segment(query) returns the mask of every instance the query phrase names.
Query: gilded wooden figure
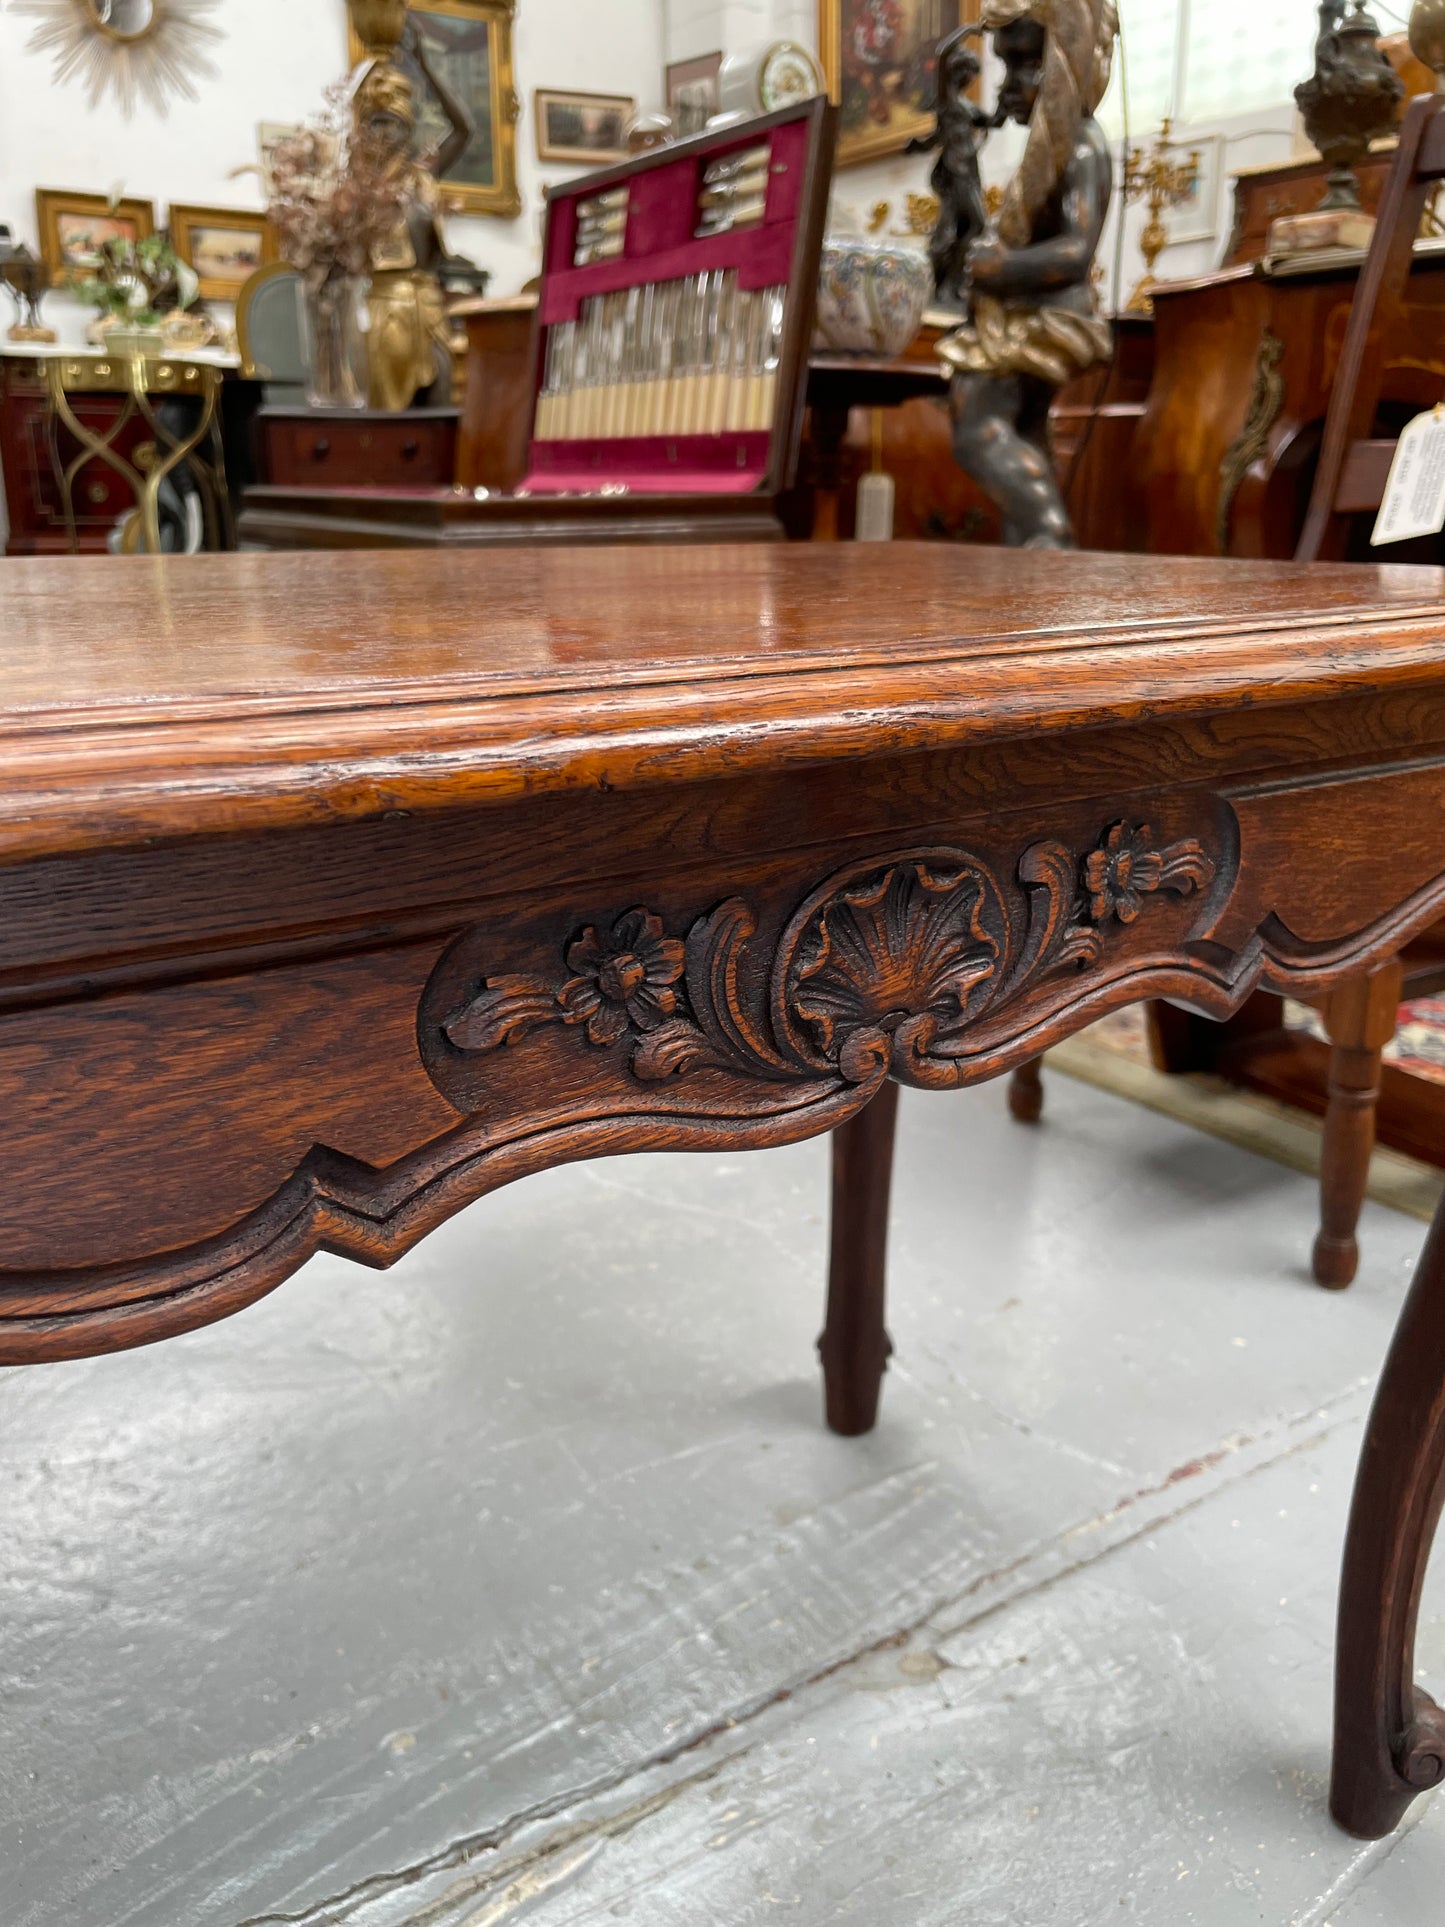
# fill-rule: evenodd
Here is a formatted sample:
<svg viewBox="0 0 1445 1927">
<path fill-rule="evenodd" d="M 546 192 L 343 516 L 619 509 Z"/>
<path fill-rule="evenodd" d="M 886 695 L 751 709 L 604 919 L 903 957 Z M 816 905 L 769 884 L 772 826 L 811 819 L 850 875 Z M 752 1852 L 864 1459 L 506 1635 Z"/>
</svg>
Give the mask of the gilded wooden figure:
<svg viewBox="0 0 1445 1927">
<path fill-rule="evenodd" d="M 448 120 L 449 132 L 436 152 L 411 162 L 405 211 L 394 232 L 374 255 L 371 275 L 369 350 L 371 406 L 394 411 L 409 407 L 424 390 L 431 401 L 444 404 L 449 398 L 451 360 L 444 299 L 437 270 L 448 253 L 440 228 L 438 179 L 455 163 L 471 139 L 472 126 L 468 111 L 431 62 L 424 37 L 408 17 L 399 44 L 417 66 Z M 415 136 L 417 112 L 410 79 L 392 57 L 375 58 L 357 88 L 354 107 L 358 120 L 410 154 Z"/>
</svg>

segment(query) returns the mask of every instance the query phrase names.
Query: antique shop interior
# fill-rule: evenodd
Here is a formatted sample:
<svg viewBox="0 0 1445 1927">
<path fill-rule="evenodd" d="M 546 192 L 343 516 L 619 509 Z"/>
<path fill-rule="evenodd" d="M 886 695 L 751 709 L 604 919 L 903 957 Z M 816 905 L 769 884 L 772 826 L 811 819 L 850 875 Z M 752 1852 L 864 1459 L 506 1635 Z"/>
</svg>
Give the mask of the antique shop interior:
<svg viewBox="0 0 1445 1927">
<path fill-rule="evenodd" d="M 1445 1875 L 1445 1574 L 1426 1575 L 1445 1460 L 1445 303 L 1445 0 L 565 0 L 5 0 L 0 7 L 0 1075 L 11 1171 L 0 1205 L 0 1927 L 480 1927 L 598 1922 L 1384 1927 L 1439 1918 Z"/>
</svg>

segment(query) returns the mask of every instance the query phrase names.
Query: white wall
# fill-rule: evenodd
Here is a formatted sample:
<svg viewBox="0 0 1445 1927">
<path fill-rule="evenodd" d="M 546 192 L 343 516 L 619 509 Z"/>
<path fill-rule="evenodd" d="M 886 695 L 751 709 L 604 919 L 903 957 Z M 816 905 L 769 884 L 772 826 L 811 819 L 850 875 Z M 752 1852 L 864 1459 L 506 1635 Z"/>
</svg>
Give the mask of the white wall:
<svg viewBox="0 0 1445 1927">
<path fill-rule="evenodd" d="M 0 219 L 34 245 L 34 190 L 37 185 L 106 192 L 113 184 L 156 202 L 158 219 L 170 200 L 241 207 L 260 206 L 259 178 L 232 172 L 255 161 L 257 122 L 298 122 L 321 107 L 324 87 L 347 71 L 345 0 L 222 0 L 210 18 L 225 31 L 212 53 L 220 77 L 200 82 L 198 101 L 174 100 L 165 119 L 142 104 L 128 121 L 111 98 L 93 112 L 81 83 L 56 84 L 50 58 L 25 49 L 36 22 L 4 5 L 0 13 Z M 450 216 L 447 233 L 452 246 L 494 272 L 493 293 L 513 292 L 538 269 L 542 184 L 577 171 L 537 163 L 532 94 L 538 86 L 637 95 L 646 103 L 661 100 L 663 55 L 663 0 L 519 0 L 514 37 L 516 83 L 523 102 L 516 144 L 523 211 L 514 221 Z M 59 325 L 64 303 L 49 296 L 46 316 Z"/>
<path fill-rule="evenodd" d="M 223 0 L 211 17 L 226 35 L 213 49 L 219 77 L 201 81 L 198 101 L 174 100 L 164 119 L 143 105 L 127 120 L 111 98 L 92 111 L 82 83 L 56 84 L 50 57 L 26 50 L 35 22 L 0 0 L 0 219 L 33 245 L 35 186 L 105 191 L 114 186 L 155 201 L 160 220 L 170 200 L 251 208 L 260 204 L 258 176 L 241 172 L 255 161 L 258 121 L 299 122 L 320 107 L 324 88 L 347 70 L 345 0 Z M 816 0 L 519 0 L 514 39 L 516 83 L 523 102 L 516 143 L 523 212 L 511 222 L 454 216 L 447 221 L 450 245 L 492 271 L 494 293 L 513 292 L 538 269 L 543 186 L 576 170 L 541 167 L 536 158 L 533 92 L 539 86 L 636 95 L 643 107 L 661 102 L 664 63 L 714 51 L 743 52 L 781 36 L 816 46 Z M 1218 260 L 1229 226 L 1229 170 L 1289 156 L 1292 142 L 1293 108 L 1179 131 L 1180 138 L 1218 130 L 1227 136 L 1215 237 L 1168 250 L 1160 261 L 1161 277 L 1176 279 L 1208 271 Z M 930 158 L 901 156 L 839 173 L 833 202 L 865 212 L 881 199 L 893 204 L 893 226 L 901 225 L 906 193 L 926 189 Z M 1123 214 L 1124 248 L 1115 252 L 1121 207 L 1117 196 L 1101 254 L 1121 302 L 1142 272 L 1136 237 L 1145 215 L 1137 206 Z M 1022 130 L 1006 129 L 991 139 L 982 170 L 987 181 L 1005 180 L 1017 160 Z M 46 316 L 66 340 L 79 340 L 89 313 L 55 292 L 47 298 Z"/>
<path fill-rule="evenodd" d="M 682 59 L 714 50 L 742 51 L 773 38 L 793 38 L 816 49 L 817 0 L 664 0 L 667 60 Z M 1168 247 L 1157 264 L 1160 278 L 1184 279 L 1209 272 L 1218 263 L 1230 229 L 1232 201 L 1231 171 L 1291 157 L 1296 117 L 1292 102 L 1286 101 L 1274 110 L 1176 129 L 1176 138 L 1183 142 L 1218 133 L 1226 137 L 1212 238 Z M 903 227 L 907 193 L 927 191 L 932 156 L 896 156 L 838 172 L 832 197 L 835 215 L 845 210 L 864 218 L 879 201 L 891 203 L 890 229 Z M 1115 198 L 1099 255 L 1106 267 L 1109 305 L 1122 305 L 1144 271 L 1136 240 L 1147 216 L 1139 205 L 1123 208 L 1122 181 L 1116 178 Z M 1007 127 L 990 136 L 980 169 L 986 183 L 1004 183 L 1016 166 L 1022 146 L 1022 130 Z M 1123 223 L 1123 247 L 1118 246 L 1121 218 Z M 1142 137 L 1147 147 L 1153 128 Z M 986 88 L 995 81 L 986 73 Z"/>
<path fill-rule="evenodd" d="M 25 51 L 34 23 L 0 0 L 0 218 L 33 243 L 35 186 L 104 190 L 114 184 L 155 201 L 159 217 L 170 199 L 246 207 L 260 204 L 257 177 L 234 172 L 253 162 L 258 121 L 299 121 L 319 106 L 324 87 L 346 70 L 345 0 L 222 0 L 212 17 L 227 35 L 214 49 L 220 78 L 202 82 L 199 101 L 176 100 L 164 119 L 142 106 L 129 121 L 110 100 L 92 112 L 81 84 L 56 85 L 49 58 Z M 493 271 L 493 292 L 511 293 L 536 271 L 544 181 L 564 179 L 568 170 L 537 163 L 532 95 L 538 85 L 634 94 L 644 106 L 661 101 L 663 63 L 714 50 L 743 51 L 780 35 L 816 43 L 816 0 L 519 0 L 515 32 L 516 78 L 524 106 L 516 134 L 523 212 L 513 221 L 450 216 L 451 245 Z M 1165 251 L 1160 274 L 1175 279 L 1208 271 L 1217 261 L 1228 227 L 1229 170 L 1289 155 L 1293 108 L 1278 111 L 1178 131 L 1181 138 L 1221 130 L 1227 138 L 1215 237 Z M 930 159 L 895 157 L 838 174 L 834 200 L 864 211 L 887 199 L 900 225 L 907 192 L 926 190 Z M 1121 301 L 1143 270 L 1135 240 L 1145 215 L 1137 206 L 1124 215 L 1124 244 L 1118 276 Z M 986 180 L 1005 179 L 1017 157 L 1017 129 L 993 136 L 983 162 Z M 84 317 L 51 295 L 46 312 L 67 338 L 77 336 Z M 1117 196 L 1102 254 L 1113 282 L 1120 209 Z"/>
</svg>

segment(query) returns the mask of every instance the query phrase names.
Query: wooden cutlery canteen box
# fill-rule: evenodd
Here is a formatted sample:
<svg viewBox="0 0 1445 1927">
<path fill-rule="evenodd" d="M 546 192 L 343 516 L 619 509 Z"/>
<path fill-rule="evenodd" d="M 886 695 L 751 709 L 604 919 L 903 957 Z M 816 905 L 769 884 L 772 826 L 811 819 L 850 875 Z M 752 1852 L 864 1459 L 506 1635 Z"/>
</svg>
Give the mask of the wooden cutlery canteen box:
<svg viewBox="0 0 1445 1927">
<path fill-rule="evenodd" d="M 249 494 L 242 532 L 271 546 L 297 545 L 286 521 L 333 522 L 337 542 L 367 540 L 457 544 L 508 542 L 755 539 L 781 536 L 776 499 L 793 481 L 797 463 L 835 135 L 835 109 L 822 96 L 632 158 L 555 188 L 549 194 L 533 345 L 531 427 L 524 475 L 515 490 L 295 489 L 263 488 Z M 312 530 L 307 545 L 336 546 Z"/>
</svg>

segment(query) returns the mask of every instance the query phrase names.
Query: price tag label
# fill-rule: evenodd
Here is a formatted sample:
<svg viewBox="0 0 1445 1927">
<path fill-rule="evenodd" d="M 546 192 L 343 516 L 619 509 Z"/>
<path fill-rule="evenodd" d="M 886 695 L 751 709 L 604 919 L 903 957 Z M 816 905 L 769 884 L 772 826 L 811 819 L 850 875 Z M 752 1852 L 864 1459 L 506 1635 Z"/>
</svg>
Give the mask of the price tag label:
<svg viewBox="0 0 1445 1927">
<path fill-rule="evenodd" d="M 1372 547 L 1440 532 L 1445 526 L 1445 406 L 1439 406 L 1414 417 L 1401 432 L 1390 468 L 1382 502 L 1371 537 Z"/>
</svg>

